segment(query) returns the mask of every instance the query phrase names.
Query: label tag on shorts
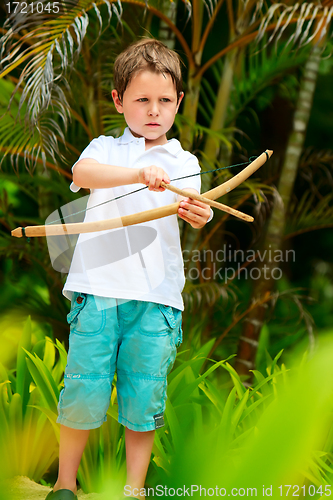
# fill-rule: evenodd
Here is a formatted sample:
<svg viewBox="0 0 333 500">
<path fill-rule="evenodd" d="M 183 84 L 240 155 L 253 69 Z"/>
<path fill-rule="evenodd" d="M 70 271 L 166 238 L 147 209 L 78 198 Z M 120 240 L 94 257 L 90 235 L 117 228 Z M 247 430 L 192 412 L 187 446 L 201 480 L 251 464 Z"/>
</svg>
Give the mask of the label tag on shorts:
<svg viewBox="0 0 333 500">
<path fill-rule="evenodd" d="M 161 413 L 153 416 L 153 417 L 155 421 L 155 429 L 157 429 L 163 427 L 165 425 L 164 420 L 164 418 L 163 413 Z"/>
</svg>

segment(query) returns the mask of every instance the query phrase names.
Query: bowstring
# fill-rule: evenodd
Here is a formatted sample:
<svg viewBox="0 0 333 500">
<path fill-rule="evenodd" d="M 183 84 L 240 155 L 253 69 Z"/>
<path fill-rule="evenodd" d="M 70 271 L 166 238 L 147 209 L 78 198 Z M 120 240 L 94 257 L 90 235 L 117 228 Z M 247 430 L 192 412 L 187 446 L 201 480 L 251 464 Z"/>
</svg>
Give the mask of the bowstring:
<svg viewBox="0 0 333 500">
<path fill-rule="evenodd" d="M 118 196 L 109 200 L 107 200 L 101 203 L 84 209 L 68 215 L 63 215 L 61 212 L 61 218 L 58 219 L 51 222 L 46 223 L 45 225 L 50 225 L 61 222 L 64 225 L 64 219 L 78 215 L 92 209 L 97 208 L 111 202 L 116 201 L 127 196 L 137 193 L 146 189 L 148 189 L 148 185 L 143 187 L 124 194 Z M 206 171 L 202 171 L 198 173 L 188 175 L 176 178 L 169 180 L 172 182 L 196 176 L 210 173 L 214 173 L 222 170 L 247 165 L 249 164 L 257 158 L 256 156 L 251 156 L 247 162 L 239 163 L 241 164 L 236 164 Z"/>
</svg>

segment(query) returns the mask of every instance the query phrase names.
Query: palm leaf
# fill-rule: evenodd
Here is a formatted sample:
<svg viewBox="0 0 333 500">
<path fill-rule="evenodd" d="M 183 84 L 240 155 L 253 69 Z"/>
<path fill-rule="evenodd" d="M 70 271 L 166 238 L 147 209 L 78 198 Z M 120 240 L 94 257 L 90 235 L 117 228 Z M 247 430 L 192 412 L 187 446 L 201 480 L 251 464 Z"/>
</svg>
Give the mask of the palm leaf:
<svg viewBox="0 0 333 500">
<path fill-rule="evenodd" d="M 296 51 L 285 44 L 280 44 L 278 48 L 269 51 L 267 45 L 267 37 L 265 36 L 263 40 L 259 45 L 254 43 L 249 46 L 244 57 L 240 58 L 239 69 L 237 73 L 234 77 L 233 86 L 228 107 L 228 114 L 226 120 L 226 125 L 230 126 L 245 108 L 250 113 L 249 105 L 263 90 L 275 83 L 281 82 L 290 69 L 300 66 L 304 63 L 308 55 L 308 48 Z M 216 92 L 211 84 L 207 79 L 203 78 L 200 96 L 199 110 L 207 123 L 211 122 L 216 103 Z M 212 73 L 215 81 L 214 86 L 219 87 L 223 70 L 223 62 L 219 59 L 212 68 Z"/>
<path fill-rule="evenodd" d="M 20 101 L 20 107 L 27 99 L 28 112 L 32 122 L 35 122 L 40 112 L 49 106 L 56 87 L 59 93 L 58 97 L 65 110 L 68 106 L 66 98 L 56 81 L 62 78 L 65 72 L 74 62 L 80 53 L 89 22 L 88 11 L 93 9 L 96 14 L 101 29 L 103 21 L 97 5 L 106 4 L 108 13 L 107 17 L 109 23 L 113 12 L 120 16 L 120 12 L 116 8 L 113 2 L 105 0 L 94 3 L 90 0 L 80 0 L 76 2 L 69 0 L 62 0 L 63 11 L 58 18 L 40 18 L 36 27 L 36 19 L 24 19 L 6 32 L 1 39 L 2 45 L 2 56 L 8 44 L 9 44 L 18 36 L 18 40 L 11 45 L 10 50 L 2 59 L 3 70 L 0 74 L 1 79 L 18 67 L 23 67 L 16 89 L 25 83 L 23 92 Z M 60 62 L 59 73 L 55 73 L 54 62 L 58 58 Z M 22 22 L 25 22 L 24 29 L 31 28 L 22 37 Z"/>
<path fill-rule="evenodd" d="M 64 136 L 62 130 L 57 121 L 57 116 L 64 114 L 63 103 L 55 96 L 53 100 L 53 111 L 42 111 L 32 128 L 24 118 L 27 114 L 27 107 L 26 103 L 20 104 L 20 95 L 22 98 L 22 91 L 16 89 L 12 81 L 0 79 L 0 91 L 1 95 L 0 106 L 0 151 L 2 152 L 1 165 L 8 155 L 11 159 L 12 165 L 18 171 L 20 158 L 23 157 L 27 169 L 30 170 L 34 168 L 40 156 L 45 166 L 46 156 L 51 157 L 55 162 L 55 153 L 61 156 L 58 149 L 58 140 L 65 142 Z M 12 94 L 12 101 L 10 112 L 6 110 L 8 103 L 11 99 Z M 13 92 L 15 92 L 15 99 L 13 96 Z"/>
<path fill-rule="evenodd" d="M 56 17 L 48 14 L 17 18 L 13 13 L 4 26 L 5 32 L 1 39 L 2 70 L 0 74 L 0 83 L 8 87 L 8 82 L 2 83 L 8 76 L 18 72 L 19 77 L 15 84 L 11 84 L 11 93 L 2 104 L 12 111 L 3 115 L 0 124 L 0 141 L 3 151 L 15 161 L 16 170 L 18 170 L 18 158 L 23 155 L 27 168 L 35 167 L 37 160 L 41 158 L 45 167 L 47 157 L 51 157 L 55 162 L 55 154 L 63 160 L 58 147 L 59 141 L 65 143 L 63 128 L 66 129 L 71 110 L 64 88 L 70 90 L 66 78 L 67 73 L 72 68 L 80 53 L 90 20 L 88 12 L 93 11 L 99 27 L 100 35 L 103 25 L 103 16 L 109 25 L 113 12 L 120 20 L 122 4 L 107 0 L 101 0 L 96 3 L 90 0 L 62 0 L 61 5 L 62 12 Z M 108 14 L 102 16 L 100 10 L 103 4 Z M 24 115 L 24 120 L 19 119 Z"/>
<path fill-rule="evenodd" d="M 36 355 L 34 356 L 25 350 L 27 357 L 27 364 L 32 377 L 41 392 L 41 394 L 45 401 L 47 405 L 47 407 L 55 413 L 57 412 L 57 408 L 59 397 L 59 389 L 56 384 L 54 380 L 50 371 L 41 359 Z"/>
<path fill-rule="evenodd" d="M 294 200 L 289 209 L 289 215 L 287 219 L 286 228 L 284 238 L 287 239 L 303 233 L 320 229 L 331 227 L 333 227 L 333 196 L 331 193 L 318 199 L 316 195 L 308 191 L 305 192 L 300 200 Z"/>
<path fill-rule="evenodd" d="M 330 150 L 315 150 L 310 147 L 304 151 L 300 160 L 299 169 L 299 174 L 305 181 L 309 183 L 311 191 L 317 194 L 321 187 L 327 190 L 327 186 L 333 187 L 332 167 L 333 161 L 333 152 Z"/>
<path fill-rule="evenodd" d="M 226 305 L 230 300 L 235 301 L 235 294 L 231 288 L 219 283 L 210 281 L 196 284 L 187 280 L 183 292 L 183 296 L 186 308 L 191 311 L 213 306 L 221 298 Z M 200 274 L 199 270 L 197 274 Z"/>
<path fill-rule="evenodd" d="M 30 350 L 31 348 L 31 317 L 29 316 L 25 324 L 21 338 L 18 347 L 17 359 L 16 380 L 16 392 L 20 395 L 22 399 L 22 403 L 23 413 L 25 413 L 27 403 L 29 399 L 29 387 L 32 380 L 30 373 L 28 370 L 26 362 L 26 357 L 23 349 Z"/>
<path fill-rule="evenodd" d="M 332 2 L 328 2 L 328 5 L 323 6 L 318 3 L 298 2 L 293 5 L 288 5 L 281 3 L 276 3 L 270 6 L 267 12 L 263 17 L 260 24 L 257 37 L 257 42 L 261 41 L 267 31 L 268 26 L 275 22 L 276 23 L 272 33 L 268 40 L 267 45 L 275 39 L 277 43 L 291 24 L 296 22 L 296 26 L 288 40 L 287 44 L 291 44 L 295 46 L 300 47 L 310 43 L 314 40 L 318 43 L 326 36 L 331 20 L 333 13 L 333 9 Z"/>
</svg>

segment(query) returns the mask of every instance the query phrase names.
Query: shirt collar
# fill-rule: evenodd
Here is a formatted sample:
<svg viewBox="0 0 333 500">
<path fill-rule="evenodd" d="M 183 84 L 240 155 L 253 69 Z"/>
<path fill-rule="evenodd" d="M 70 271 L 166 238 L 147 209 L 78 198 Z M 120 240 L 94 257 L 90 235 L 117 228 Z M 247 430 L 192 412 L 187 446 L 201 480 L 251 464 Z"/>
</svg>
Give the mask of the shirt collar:
<svg viewBox="0 0 333 500">
<path fill-rule="evenodd" d="M 164 145 L 156 146 L 153 148 L 161 148 L 165 150 L 171 154 L 176 157 L 181 153 L 182 149 L 181 145 L 179 141 L 175 139 L 171 139 Z M 133 135 L 128 127 L 126 127 L 123 134 L 119 139 L 119 144 L 124 145 L 134 142 L 144 142 L 144 137 L 138 138 Z"/>
</svg>

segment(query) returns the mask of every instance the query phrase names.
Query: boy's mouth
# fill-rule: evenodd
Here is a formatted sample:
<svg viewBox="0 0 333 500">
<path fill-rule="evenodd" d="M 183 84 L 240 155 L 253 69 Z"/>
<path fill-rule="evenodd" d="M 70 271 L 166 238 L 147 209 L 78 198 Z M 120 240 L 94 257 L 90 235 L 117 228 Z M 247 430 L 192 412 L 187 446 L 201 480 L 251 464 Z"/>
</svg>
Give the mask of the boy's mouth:
<svg viewBox="0 0 333 500">
<path fill-rule="evenodd" d="M 161 125 L 155 122 L 150 122 L 152 123 L 148 123 L 147 126 L 155 128 L 155 127 L 159 127 Z"/>
</svg>

